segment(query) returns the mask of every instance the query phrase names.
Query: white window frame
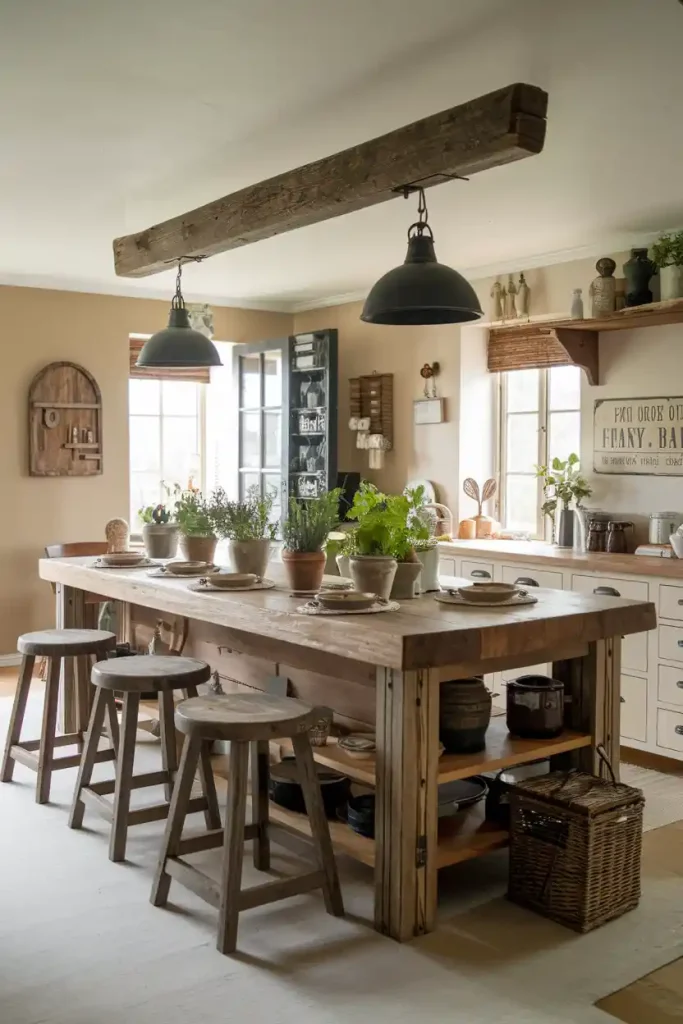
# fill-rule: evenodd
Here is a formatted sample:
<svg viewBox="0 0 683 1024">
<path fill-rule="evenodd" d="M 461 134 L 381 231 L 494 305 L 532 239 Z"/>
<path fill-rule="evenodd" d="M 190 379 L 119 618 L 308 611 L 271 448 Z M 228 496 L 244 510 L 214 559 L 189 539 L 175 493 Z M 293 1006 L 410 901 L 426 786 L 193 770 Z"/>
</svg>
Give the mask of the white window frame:
<svg viewBox="0 0 683 1024">
<path fill-rule="evenodd" d="M 497 515 L 503 525 L 506 521 L 507 477 L 507 440 L 509 416 L 526 414 L 524 412 L 516 413 L 509 413 L 507 407 L 507 390 L 508 374 L 516 371 L 498 373 L 498 399 L 496 405 L 497 418 L 496 475 L 500 483 L 497 504 Z M 539 368 L 538 417 L 539 421 L 538 436 L 537 465 L 547 465 L 548 459 L 549 427 L 549 374 L 552 367 Z M 541 512 L 541 506 L 543 502 L 543 480 L 537 478 L 536 527 L 533 538 L 539 540 L 550 539 L 551 523 Z M 580 412 L 580 404 L 578 409 L 559 409 L 552 412 Z M 513 473 L 509 475 L 532 475 Z"/>
</svg>

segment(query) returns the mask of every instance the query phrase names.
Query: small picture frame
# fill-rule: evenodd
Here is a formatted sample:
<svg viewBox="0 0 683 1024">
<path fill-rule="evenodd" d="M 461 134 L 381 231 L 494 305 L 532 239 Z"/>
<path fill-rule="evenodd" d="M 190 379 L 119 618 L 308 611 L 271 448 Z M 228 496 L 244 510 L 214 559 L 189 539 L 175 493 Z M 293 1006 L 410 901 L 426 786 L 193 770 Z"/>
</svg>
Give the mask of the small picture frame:
<svg viewBox="0 0 683 1024">
<path fill-rule="evenodd" d="M 440 398 L 429 398 L 429 399 L 414 400 L 414 425 L 438 424 L 445 421 L 444 399 Z"/>
</svg>

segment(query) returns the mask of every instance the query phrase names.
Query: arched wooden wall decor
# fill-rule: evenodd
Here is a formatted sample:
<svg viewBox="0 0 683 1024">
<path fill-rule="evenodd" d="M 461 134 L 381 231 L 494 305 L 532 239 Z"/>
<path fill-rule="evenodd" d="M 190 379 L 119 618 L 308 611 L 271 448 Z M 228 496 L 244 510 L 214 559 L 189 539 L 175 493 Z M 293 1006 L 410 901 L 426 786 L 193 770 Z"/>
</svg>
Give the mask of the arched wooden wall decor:
<svg viewBox="0 0 683 1024">
<path fill-rule="evenodd" d="M 87 476 L 102 474 L 102 406 L 100 389 L 94 377 L 81 366 L 70 362 L 55 362 L 44 367 L 34 378 L 29 389 L 29 475 L 34 476 Z"/>
</svg>

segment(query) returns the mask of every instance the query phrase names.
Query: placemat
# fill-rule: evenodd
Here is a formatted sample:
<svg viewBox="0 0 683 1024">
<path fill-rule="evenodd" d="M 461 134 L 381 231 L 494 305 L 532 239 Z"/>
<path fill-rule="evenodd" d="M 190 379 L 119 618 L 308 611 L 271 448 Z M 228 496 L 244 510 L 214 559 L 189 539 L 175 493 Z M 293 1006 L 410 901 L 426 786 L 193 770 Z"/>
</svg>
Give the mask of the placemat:
<svg viewBox="0 0 683 1024">
<path fill-rule="evenodd" d="M 441 592 L 433 595 L 433 599 L 439 603 L 457 607 L 474 609 L 481 608 L 492 608 L 509 609 L 513 607 L 528 605 L 532 605 L 538 602 L 538 597 L 527 593 L 515 595 L 504 602 L 482 602 L 484 601 L 472 602 L 466 601 L 458 594 L 452 594 L 445 592 Z"/>
<path fill-rule="evenodd" d="M 221 587 L 215 587 L 209 583 L 205 584 L 200 580 L 195 583 L 191 583 L 188 587 L 189 590 L 200 593 L 219 593 L 226 594 L 240 592 L 271 589 L 275 587 L 275 582 L 264 578 L 261 582 L 252 584 L 248 586 Z"/>
<path fill-rule="evenodd" d="M 400 611 L 400 605 L 397 601 L 378 602 L 369 608 L 363 609 L 326 609 L 312 601 L 296 608 L 297 612 L 302 614 L 315 616 L 319 615 L 328 616 L 350 615 L 373 614 L 383 612 Z"/>
</svg>

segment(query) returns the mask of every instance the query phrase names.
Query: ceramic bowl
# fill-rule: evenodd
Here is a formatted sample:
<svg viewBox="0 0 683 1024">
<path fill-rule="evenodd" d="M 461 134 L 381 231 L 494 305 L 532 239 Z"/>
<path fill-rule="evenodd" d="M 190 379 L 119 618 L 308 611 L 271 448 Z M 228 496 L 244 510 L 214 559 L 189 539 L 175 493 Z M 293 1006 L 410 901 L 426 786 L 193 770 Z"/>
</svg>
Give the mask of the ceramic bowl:
<svg viewBox="0 0 683 1024">
<path fill-rule="evenodd" d="M 322 591 L 318 594 L 317 599 L 318 603 L 324 608 L 331 610 L 363 610 L 371 607 L 375 604 L 377 599 L 375 594 L 361 592 L 354 590 L 349 590 L 345 591 Z"/>
<path fill-rule="evenodd" d="M 672 547 L 677 558 L 683 559 L 683 535 L 677 532 L 669 536 L 669 540 Z"/>
<path fill-rule="evenodd" d="M 463 587 L 459 587 L 457 591 L 461 598 L 469 603 L 501 603 L 508 600 L 518 592 L 518 588 L 512 584 L 489 582 L 475 583 Z"/>
<path fill-rule="evenodd" d="M 125 551 L 123 552 L 108 553 L 100 556 L 100 560 L 104 565 L 113 566 L 124 566 L 135 565 L 147 561 L 144 552 L 132 551 Z"/>
<path fill-rule="evenodd" d="M 360 760 L 371 758 L 376 750 L 375 736 L 363 734 L 350 734 L 339 738 L 338 742 L 338 746 L 348 757 Z"/>
<path fill-rule="evenodd" d="M 176 575 L 180 576 L 187 575 L 195 575 L 200 572 L 209 572 L 213 567 L 210 563 L 199 561 L 175 561 L 167 563 L 166 567 L 166 571 L 172 575 Z"/>
<path fill-rule="evenodd" d="M 211 586 L 223 589 L 239 588 L 248 587 L 259 582 L 261 578 L 255 574 L 251 573 L 237 573 L 215 572 L 208 575 L 207 578 Z"/>
</svg>

